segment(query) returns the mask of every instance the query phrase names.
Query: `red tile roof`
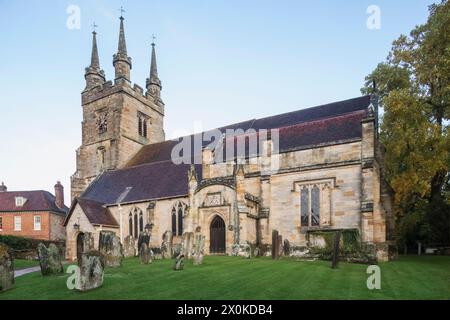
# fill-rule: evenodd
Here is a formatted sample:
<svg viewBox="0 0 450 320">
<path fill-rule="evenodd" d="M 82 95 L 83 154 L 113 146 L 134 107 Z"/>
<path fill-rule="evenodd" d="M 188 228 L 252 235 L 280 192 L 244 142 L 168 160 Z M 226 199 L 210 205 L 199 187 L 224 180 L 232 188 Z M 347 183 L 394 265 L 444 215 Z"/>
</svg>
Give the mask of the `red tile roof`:
<svg viewBox="0 0 450 320">
<path fill-rule="evenodd" d="M 55 203 L 55 196 L 49 192 L 42 190 L 37 190 L 35 191 L 18 191 L 0 192 L 0 212 L 9 212 L 32 211 L 51 211 L 56 213 L 65 214 L 70 210 L 65 206 L 62 208 L 58 208 Z M 23 197 L 27 199 L 23 206 L 17 207 L 15 200 L 16 197 Z"/>
</svg>

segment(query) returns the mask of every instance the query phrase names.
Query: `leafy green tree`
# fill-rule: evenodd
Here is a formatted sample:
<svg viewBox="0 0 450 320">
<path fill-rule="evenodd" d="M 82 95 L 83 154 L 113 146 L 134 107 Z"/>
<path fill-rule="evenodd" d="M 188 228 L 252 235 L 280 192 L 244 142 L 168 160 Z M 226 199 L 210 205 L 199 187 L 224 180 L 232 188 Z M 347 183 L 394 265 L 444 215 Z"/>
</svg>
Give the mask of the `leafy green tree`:
<svg viewBox="0 0 450 320">
<path fill-rule="evenodd" d="M 395 192 L 395 204 L 398 221 L 399 237 L 404 243 L 419 240 L 436 243 L 450 244 L 450 200 L 449 196 L 450 138 L 449 120 L 450 114 L 450 1 L 443 1 L 429 6 L 429 16 L 427 22 L 414 28 L 408 36 L 402 35 L 394 42 L 386 61 L 379 64 L 375 70 L 366 77 L 362 94 L 379 94 L 384 113 L 380 129 L 380 138 L 386 149 L 385 165 L 387 178 Z"/>
</svg>

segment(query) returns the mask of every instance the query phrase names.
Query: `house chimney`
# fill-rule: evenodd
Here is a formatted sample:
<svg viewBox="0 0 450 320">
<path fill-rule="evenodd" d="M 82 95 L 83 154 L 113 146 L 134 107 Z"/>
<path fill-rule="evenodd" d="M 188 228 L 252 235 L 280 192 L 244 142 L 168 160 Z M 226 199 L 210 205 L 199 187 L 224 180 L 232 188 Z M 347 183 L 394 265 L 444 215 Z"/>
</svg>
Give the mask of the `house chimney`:
<svg viewBox="0 0 450 320">
<path fill-rule="evenodd" d="M 57 181 L 56 185 L 54 186 L 55 190 L 55 203 L 58 208 L 64 208 L 64 189 L 60 181 Z"/>
<path fill-rule="evenodd" d="M 0 192 L 6 192 L 7 190 L 7 186 L 4 185 L 4 182 L 2 182 L 0 186 Z"/>
</svg>

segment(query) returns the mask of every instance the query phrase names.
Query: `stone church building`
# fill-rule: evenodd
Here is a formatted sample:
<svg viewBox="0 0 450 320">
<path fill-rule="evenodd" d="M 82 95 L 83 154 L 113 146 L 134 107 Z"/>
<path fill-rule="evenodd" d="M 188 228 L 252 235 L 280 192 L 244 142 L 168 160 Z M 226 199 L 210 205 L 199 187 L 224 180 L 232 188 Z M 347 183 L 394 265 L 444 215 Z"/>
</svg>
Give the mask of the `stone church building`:
<svg viewBox="0 0 450 320">
<path fill-rule="evenodd" d="M 272 230 L 276 230 L 294 246 L 308 246 L 314 241 L 309 235 L 315 231 L 350 229 L 358 230 L 363 242 L 375 244 L 379 260 L 387 260 L 386 244 L 392 233 L 391 191 L 382 176 L 382 150 L 377 139 L 378 103 L 376 97 L 364 96 L 260 119 L 253 119 L 217 129 L 220 134 L 214 141 L 196 138 L 213 135 L 212 131 L 172 140 L 165 140 L 163 123 L 165 106 L 160 95 L 162 86 L 157 71 L 155 44 L 151 49 L 151 66 L 145 89 L 131 82 L 132 59 L 127 54 L 123 16 L 121 19 L 117 53 L 113 57 L 115 72 L 114 81 L 106 81 L 105 74 L 100 68 L 95 30 L 93 34 L 91 64 L 85 71 L 86 86 L 82 94 L 82 144 L 76 152 L 76 171 L 71 178 L 72 205 L 65 221 L 67 258 L 76 260 L 80 236 L 85 232 L 92 232 L 97 243 L 101 230 L 114 231 L 123 242 L 126 238 L 136 238 L 146 229 L 151 230 L 151 247 L 160 247 L 164 232 L 172 232 L 174 244 L 184 242 L 187 251 L 194 235 L 199 233 L 205 236 L 205 254 L 232 254 L 235 244 L 271 245 Z M 239 157 L 235 147 L 227 148 L 237 140 L 244 141 L 243 154 Z M 249 147 L 253 137 L 260 138 L 265 129 L 268 133 L 253 149 Z M 175 152 L 184 141 L 189 141 L 180 152 Z"/>
</svg>

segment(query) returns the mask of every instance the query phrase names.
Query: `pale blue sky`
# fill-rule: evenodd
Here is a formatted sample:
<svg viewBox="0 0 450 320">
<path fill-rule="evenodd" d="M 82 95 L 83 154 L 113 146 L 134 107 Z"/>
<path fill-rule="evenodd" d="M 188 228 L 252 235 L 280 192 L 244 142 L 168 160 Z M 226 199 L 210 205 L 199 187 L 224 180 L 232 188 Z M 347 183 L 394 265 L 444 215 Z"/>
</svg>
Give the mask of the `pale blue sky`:
<svg viewBox="0 0 450 320">
<path fill-rule="evenodd" d="M 427 6 L 434 1 L 415 0 L 301 1 L 236 0 L 184 1 L 116 1 L 96 0 L 76 1 L 0 0 L 0 96 L 0 181 L 4 181 L 10 190 L 52 189 L 57 179 L 65 185 L 66 203 L 69 204 L 70 176 L 75 170 L 75 150 L 81 143 L 81 119 L 80 93 L 84 87 L 84 69 L 89 63 L 91 47 L 91 25 L 94 20 L 97 26 L 100 63 L 108 79 L 113 79 L 112 57 L 117 47 L 120 5 L 125 9 L 125 28 L 128 52 L 133 60 L 132 81 L 144 87 L 149 70 L 151 34 L 157 34 L 158 71 L 163 85 L 162 97 L 166 105 L 165 130 L 169 138 L 182 131 L 193 131 L 195 121 L 200 121 L 204 129 L 359 96 L 364 77 L 387 55 L 393 40 L 403 33 L 408 33 L 414 26 L 425 22 L 428 14 Z M 373 4 L 381 8 L 381 30 L 370 30 L 366 27 L 367 7 Z M 81 11 L 81 29 L 69 30 L 66 26 L 68 5 L 78 5 Z"/>
</svg>

